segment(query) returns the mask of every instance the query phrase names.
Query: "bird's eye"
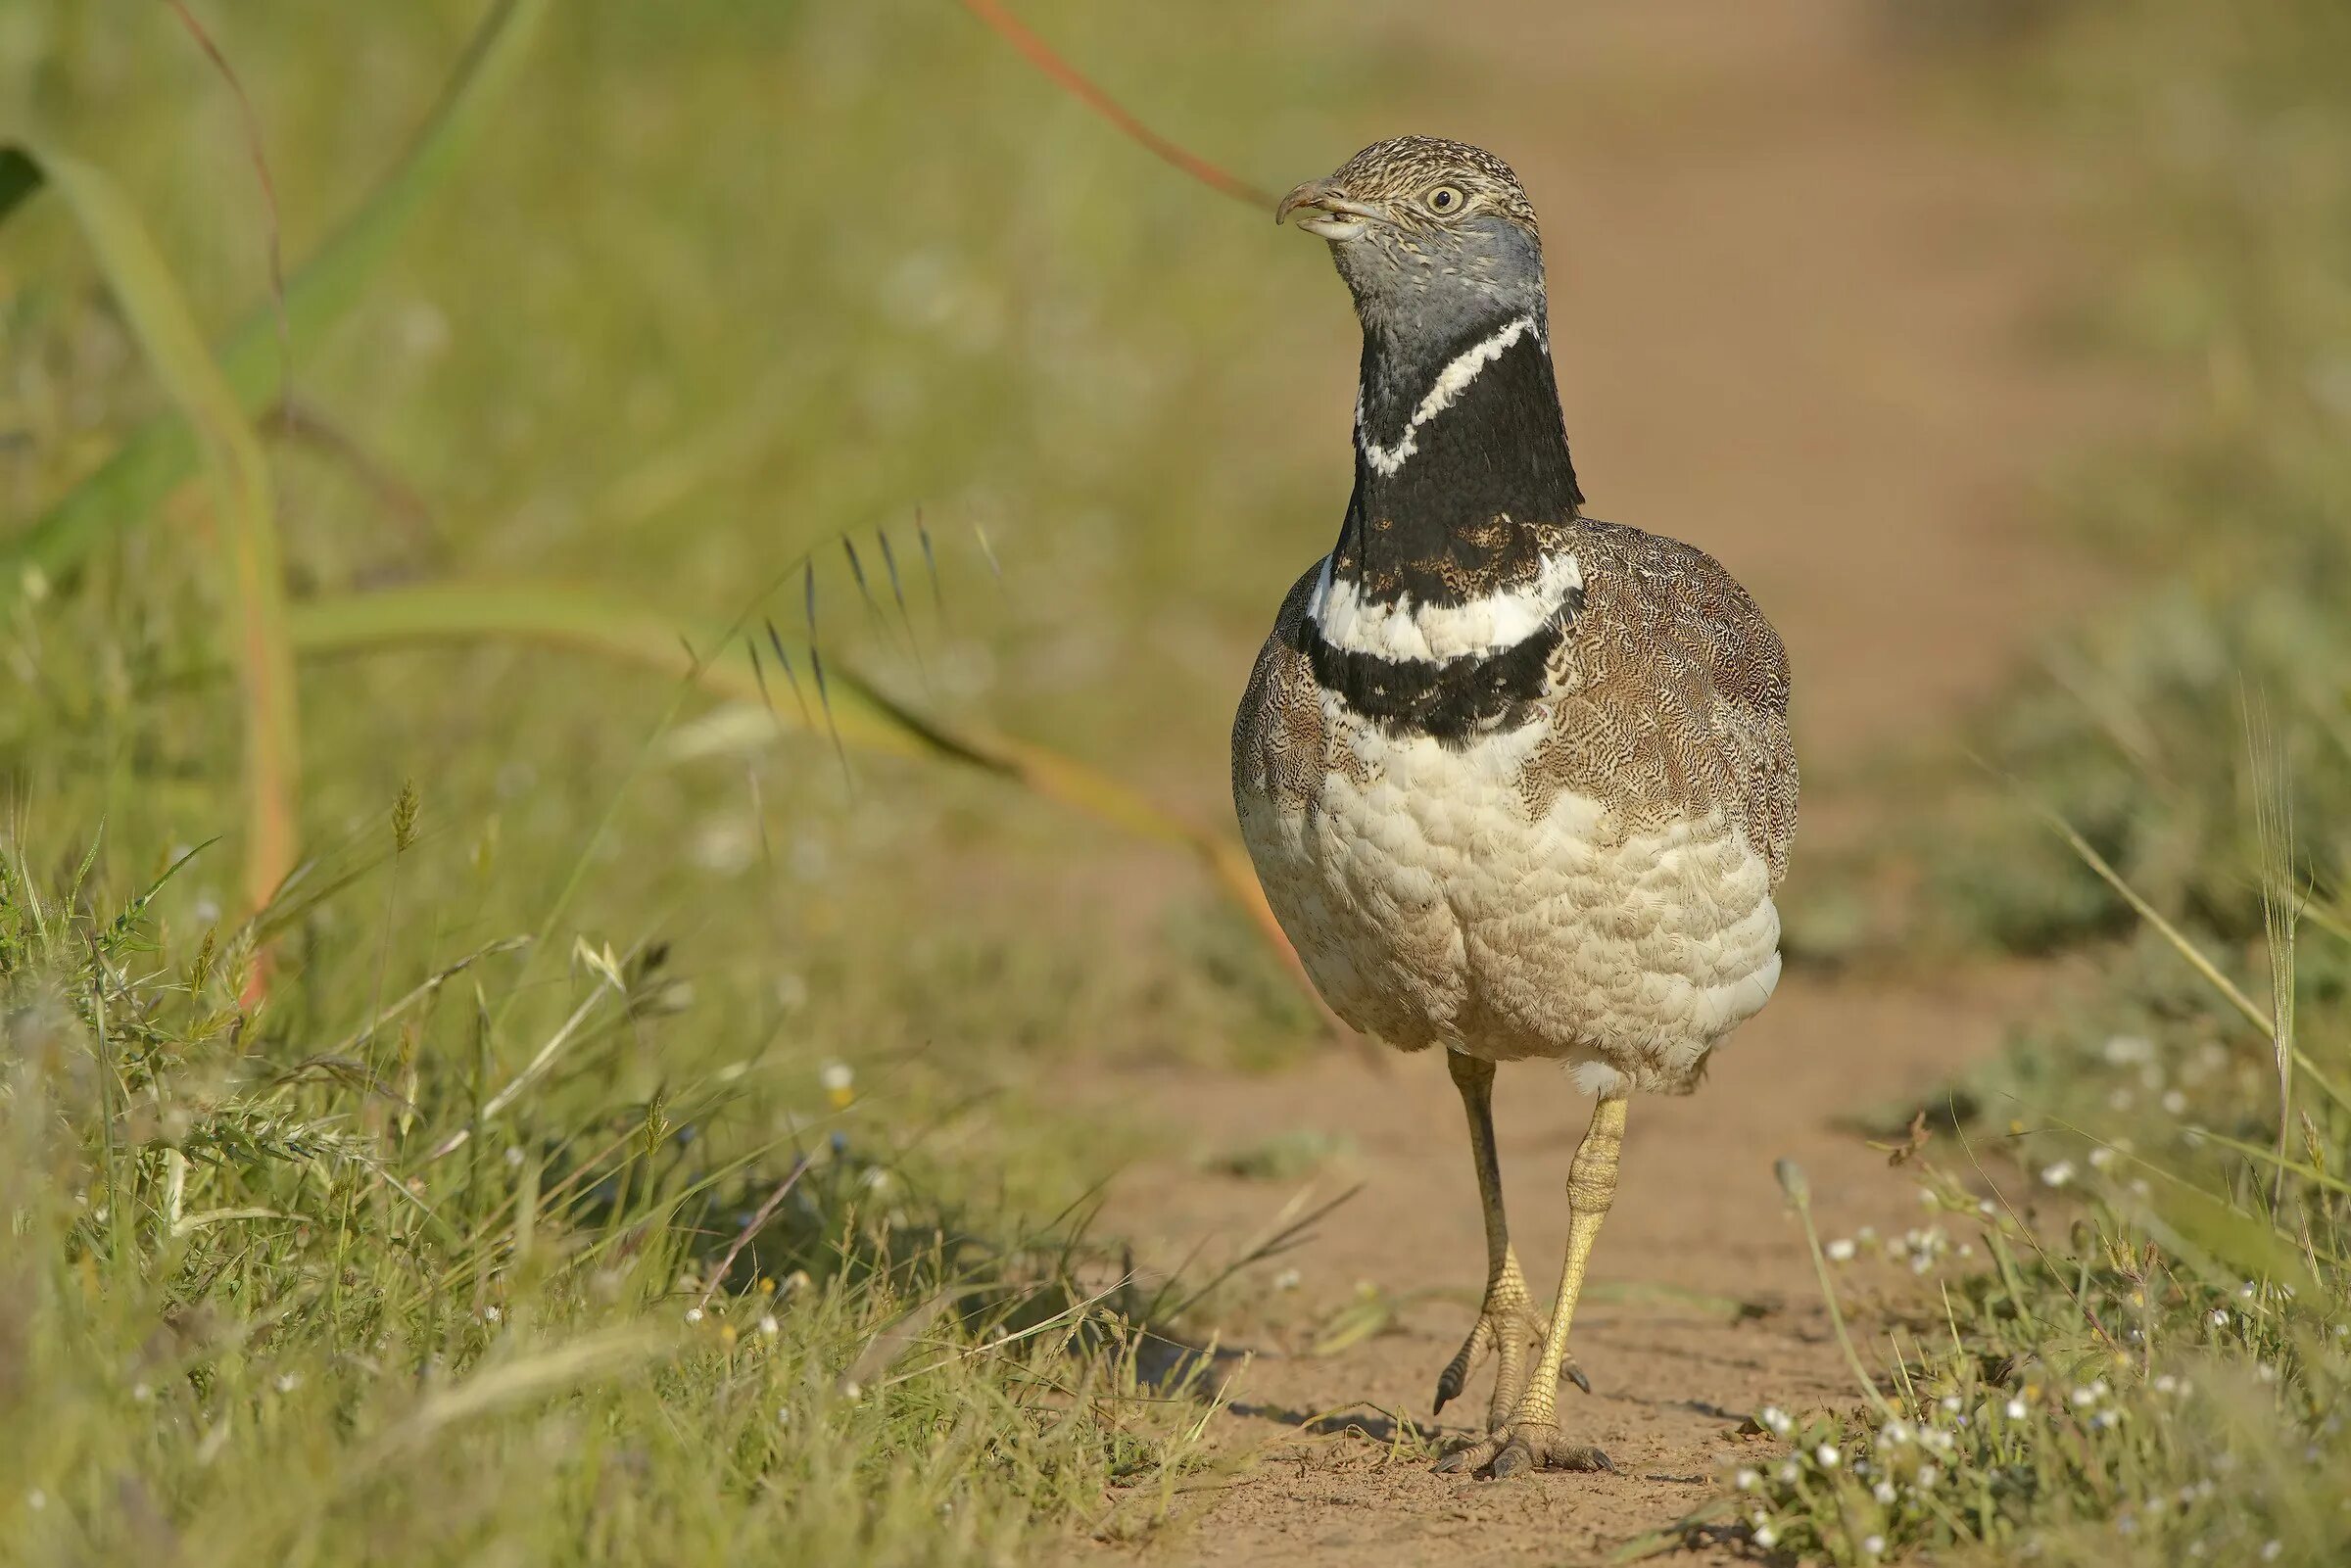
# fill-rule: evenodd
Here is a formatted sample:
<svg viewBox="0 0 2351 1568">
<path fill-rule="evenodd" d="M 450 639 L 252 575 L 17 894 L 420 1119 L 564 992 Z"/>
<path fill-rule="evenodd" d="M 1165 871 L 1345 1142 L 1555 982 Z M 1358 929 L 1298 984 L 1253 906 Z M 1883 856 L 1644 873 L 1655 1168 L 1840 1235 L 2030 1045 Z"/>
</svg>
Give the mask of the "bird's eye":
<svg viewBox="0 0 2351 1568">
<path fill-rule="evenodd" d="M 1458 188 L 1448 185 L 1441 185 L 1432 189 L 1424 199 L 1429 211 L 1442 215 L 1458 211 L 1463 204 L 1464 198 Z"/>
</svg>

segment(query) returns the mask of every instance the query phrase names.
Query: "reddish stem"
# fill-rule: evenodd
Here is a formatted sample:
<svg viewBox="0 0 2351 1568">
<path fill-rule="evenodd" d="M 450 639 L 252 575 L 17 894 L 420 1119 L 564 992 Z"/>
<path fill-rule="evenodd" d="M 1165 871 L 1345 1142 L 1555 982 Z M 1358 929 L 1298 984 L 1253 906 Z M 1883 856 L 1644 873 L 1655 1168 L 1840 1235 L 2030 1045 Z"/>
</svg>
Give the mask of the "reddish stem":
<svg viewBox="0 0 2351 1568">
<path fill-rule="evenodd" d="M 1155 156 L 1211 188 L 1262 211 L 1271 211 L 1277 199 L 1150 129 L 1006 11 L 997 0 L 959 0 L 965 9 L 1014 46 L 1044 74 Z"/>
</svg>

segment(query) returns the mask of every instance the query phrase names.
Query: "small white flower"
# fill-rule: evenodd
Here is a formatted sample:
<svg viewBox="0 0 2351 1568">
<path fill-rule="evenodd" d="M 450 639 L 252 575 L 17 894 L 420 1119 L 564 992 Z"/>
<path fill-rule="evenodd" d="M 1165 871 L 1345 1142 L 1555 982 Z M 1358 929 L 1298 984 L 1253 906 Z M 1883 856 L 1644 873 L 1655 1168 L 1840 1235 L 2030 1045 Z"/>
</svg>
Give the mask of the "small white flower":
<svg viewBox="0 0 2351 1568">
<path fill-rule="evenodd" d="M 762 1314 L 757 1323 L 758 1332 L 763 1336 L 773 1338 L 781 1331 L 778 1319 L 772 1314 Z"/>
<path fill-rule="evenodd" d="M 1827 1243 L 1824 1249 L 1826 1255 L 1832 1261 L 1843 1262 L 1849 1261 L 1855 1257 L 1857 1249 L 1855 1242 L 1848 1238 L 1836 1238 Z"/>
<path fill-rule="evenodd" d="M 2265 1361 L 2256 1363 L 2256 1375 L 2259 1381 L 2265 1384 L 2273 1384 L 2278 1381 L 2279 1374 L 2278 1368 L 2273 1364 Z"/>
<path fill-rule="evenodd" d="M 2071 1161 L 2061 1159 L 2044 1167 L 2039 1174 L 2044 1185 L 2054 1188 L 2064 1187 L 2072 1181 L 2076 1174 L 2076 1168 Z"/>
<path fill-rule="evenodd" d="M 2168 1115 L 2177 1116 L 2183 1115 L 2187 1110 L 2187 1099 L 2183 1092 L 2176 1088 L 2164 1093 L 2161 1099 L 2162 1108 Z"/>
<path fill-rule="evenodd" d="M 2229 1310 L 2224 1307 L 2215 1307 L 2209 1315 L 2209 1322 L 2216 1328 L 2227 1328 L 2231 1320 Z"/>
<path fill-rule="evenodd" d="M 2005 1412 L 2010 1420 L 2024 1420 L 2028 1413 L 2028 1406 L 2022 1398 L 2011 1398 L 2006 1403 Z"/>
<path fill-rule="evenodd" d="M 2273 1539 L 2266 1542 L 2260 1549 L 2260 1555 L 2263 1561 L 2276 1561 L 2282 1552 L 2282 1543 L 2279 1540 Z"/>
<path fill-rule="evenodd" d="M 1302 1272 L 1294 1267 L 1282 1269 L 1274 1278 L 1272 1284 L 1274 1290 L 1282 1292 L 1297 1290 L 1302 1282 Z"/>
<path fill-rule="evenodd" d="M 302 1380 L 298 1372 L 289 1371 L 278 1375 L 274 1380 L 274 1385 L 279 1394 L 291 1394 L 301 1386 Z"/>
<path fill-rule="evenodd" d="M 36 1512 L 45 1509 L 49 1499 L 42 1490 L 36 1488 L 29 1491 L 26 1496 L 27 1507 Z"/>
<path fill-rule="evenodd" d="M 1895 1418 L 1886 1423 L 1879 1435 L 1880 1445 L 1888 1447 L 1898 1447 L 1907 1445 L 1914 1440 L 1915 1431 L 1908 1422 Z"/>
<path fill-rule="evenodd" d="M 1885 1538 L 1881 1535 L 1874 1534 L 1865 1538 L 1861 1544 L 1863 1551 L 1867 1554 L 1874 1557 L 1883 1553 L 1886 1545 Z"/>
<path fill-rule="evenodd" d="M 1793 1484 L 1799 1480 L 1801 1472 L 1798 1464 L 1792 1460 L 1781 1463 L 1777 1472 L 1778 1478 L 1784 1483 Z"/>
<path fill-rule="evenodd" d="M 1897 1495 L 1895 1487 L 1890 1481 L 1880 1480 L 1872 1489 L 1873 1496 L 1882 1504 L 1891 1505 L 1896 1501 Z"/>
<path fill-rule="evenodd" d="M 1777 1436 L 1787 1437 L 1793 1429 L 1793 1419 L 1777 1406 L 1766 1406 L 1760 1413 L 1758 1419 L 1763 1426 Z"/>
<path fill-rule="evenodd" d="M 483 1316 L 486 1321 L 494 1323 L 500 1322 L 503 1318 L 503 1308 L 496 1305 L 485 1306 L 483 1312 Z"/>
<path fill-rule="evenodd" d="M 1751 1539 L 1754 1544 L 1762 1549 L 1769 1550 L 1777 1544 L 1778 1538 L 1775 1530 L 1768 1525 L 1756 1526 L 1752 1532 Z"/>
<path fill-rule="evenodd" d="M 130 1392 L 135 1402 L 146 1402 L 152 1399 L 153 1395 L 152 1389 L 146 1382 L 139 1382 L 134 1384 Z"/>
<path fill-rule="evenodd" d="M 2165 1373 L 2157 1376 L 2153 1381 L 2152 1386 L 2156 1392 L 2167 1395 L 2171 1395 L 2177 1392 L 2179 1385 L 2178 1380 L 2173 1374 Z"/>
<path fill-rule="evenodd" d="M 2070 1397 L 2071 1402 L 2078 1406 L 2087 1406 L 2094 1402 L 2098 1397 L 2096 1389 L 2089 1387 L 2079 1387 L 2072 1391 Z"/>
<path fill-rule="evenodd" d="M 1741 1491 L 1753 1491 L 1760 1483 L 1761 1478 L 1758 1472 L 1751 1468 L 1743 1468 L 1737 1471 L 1734 1477 L 1735 1489 Z"/>
<path fill-rule="evenodd" d="M 1922 1465 L 1918 1472 L 1915 1485 L 1921 1491 L 1930 1491 L 1936 1486 L 1940 1478 L 1940 1468 L 1933 1463 Z"/>
<path fill-rule="evenodd" d="M 2092 1425 L 2101 1430 L 2110 1430 L 2120 1425 L 2123 1419 L 2123 1411 L 2115 1408 L 2108 1408 L 2099 1411 L 2092 1419 Z"/>
<path fill-rule="evenodd" d="M 1815 1449 L 1815 1458 L 1823 1468 L 1834 1468 L 1840 1463 L 1841 1452 L 1835 1445 L 1823 1443 Z"/>
<path fill-rule="evenodd" d="M 2087 1157 L 2088 1163 L 2094 1169 L 2103 1170 L 2111 1166 L 2117 1157 L 2115 1151 L 2110 1147 L 2101 1145 L 2091 1150 Z"/>
<path fill-rule="evenodd" d="M 1954 1414 L 1960 1413 L 1964 1407 L 1964 1402 L 1958 1394 L 1951 1394 L 1943 1397 L 1940 1402 L 1943 1409 L 1947 1412 Z"/>
<path fill-rule="evenodd" d="M 511 1168 L 519 1168 L 524 1162 L 524 1154 L 518 1146 L 509 1146 L 505 1151 L 504 1157 L 504 1164 Z"/>
<path fill-rule="evenodd" d="M 781 1426 L 790 1426 L 792 1419 L 792 1413 L 791 1407 L 787 1405 L 779 1408 L 776 1415 L 777 1423 Z"/>
<path fill-rule="evenodd" d="M 688 1308 L 684 1315 L 685 1321 L 690 1324 L 696 1324 L 702 1320 L 704 1314 L 702 1308 L 697 1307 Z"/>
</svg>

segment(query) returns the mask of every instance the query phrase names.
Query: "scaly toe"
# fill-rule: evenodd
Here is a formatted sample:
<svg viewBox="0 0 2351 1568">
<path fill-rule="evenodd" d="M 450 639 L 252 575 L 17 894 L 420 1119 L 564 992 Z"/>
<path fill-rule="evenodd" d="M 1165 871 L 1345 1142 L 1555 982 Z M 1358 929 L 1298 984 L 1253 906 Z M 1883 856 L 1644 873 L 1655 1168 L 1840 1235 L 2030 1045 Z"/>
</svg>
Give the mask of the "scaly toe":
<svg viewBox="0 0 2351 1568">
<path fill-rule="evenodd" d="M 1505 1435 L 1495 1434 L 1466 1445 L 1442 1458 L 1433 1468 L 1434 1473 L 1447 1474 L 1477 1473 L 1485 1467 L 1506 1441 Z"/>
<path fill-rule="evenodd" d="M 1563 1442 L 1557 1425 L 1515 1422 L 1449 1454 L 1434 1467 L 1438 1474 L 1473 1473 L 1501 1480 L 1538 1469 L 1583 1472 L 1613 1472 L 1616 1468 L 1604 1451 L 1589 1445 L 1571 1445 Z"/>
</svg>

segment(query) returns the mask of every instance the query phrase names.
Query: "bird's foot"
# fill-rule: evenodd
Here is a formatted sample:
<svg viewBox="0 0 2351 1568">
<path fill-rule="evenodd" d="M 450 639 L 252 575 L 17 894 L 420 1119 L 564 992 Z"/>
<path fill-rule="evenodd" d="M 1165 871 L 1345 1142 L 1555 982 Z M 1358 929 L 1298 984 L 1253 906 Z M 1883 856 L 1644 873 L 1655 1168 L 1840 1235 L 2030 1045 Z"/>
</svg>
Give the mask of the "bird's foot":
<svg viewBox="0 0 2351 1568">
<path fill-rule="evenodd" d="M 1588 1472 L 1601 1471 L 1614 1472 L 1615 1467 L 1604 1451 L 1593 1446 L 1566 1443 L 1555 1422 L 1514 1417 L 1506 1424 L 1448 1455 L 1433 1468 L 1438 1473 L 1468 1473 L 1499 1480 L 1536 1469 Z"/>
<path fill-rule="evenodd" d="M 1463 1393 L 1473 1370 L 1491 1353 L 1499 1362 L 1488 1417 L 1488 1428 L 1501 1428 L 1524 1396 L 1527 1376 L 1540 1359 L 1547 1338 L 1545 1325 L 1536 1315 L 1512 1258 L 1502 1276 L 1489 1286 L 1479 1316 L 1465 1342 L 1439 1375 L 1434 1403 L 1435 1414 Z M 1559 1375 L 1589 1395 L 1591 1384 L 1570 1353 L 1563 1355 Z"/>
</svg>

